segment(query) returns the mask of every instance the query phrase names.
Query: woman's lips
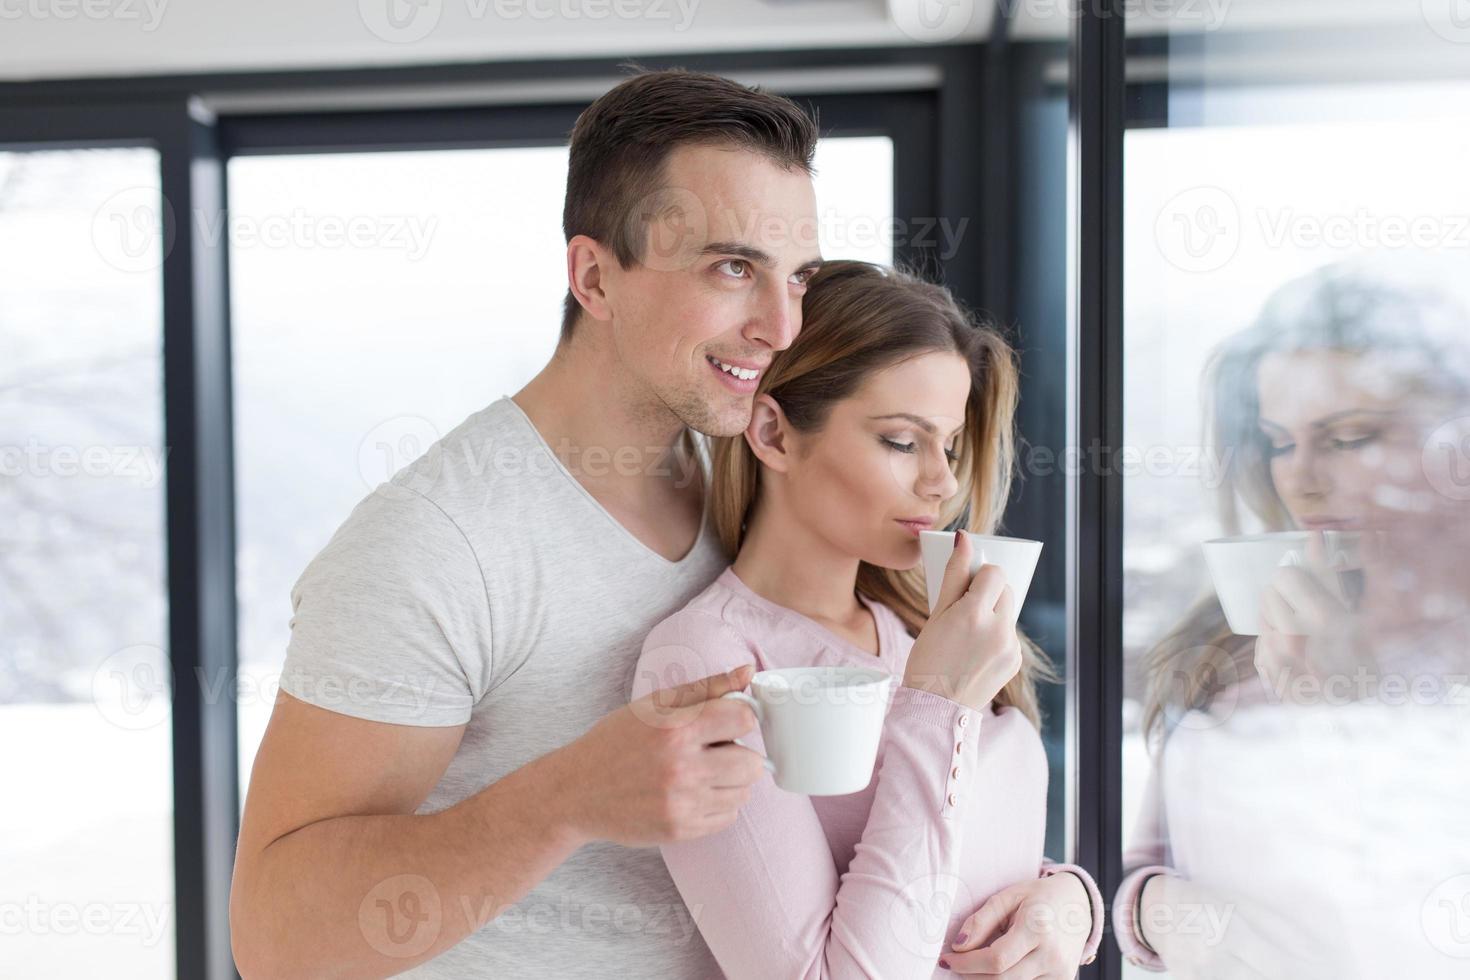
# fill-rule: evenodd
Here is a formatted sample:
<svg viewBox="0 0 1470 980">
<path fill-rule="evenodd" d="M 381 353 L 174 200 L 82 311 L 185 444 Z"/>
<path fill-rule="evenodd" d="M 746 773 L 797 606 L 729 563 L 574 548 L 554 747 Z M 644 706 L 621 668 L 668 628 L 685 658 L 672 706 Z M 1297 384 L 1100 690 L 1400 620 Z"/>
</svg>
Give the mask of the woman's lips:
<svg viewBox="0 0 1470 980">
<path fill-rule="evenodd" d="M 933 525 L 933 519 L 898 519 L 897 522 L 917 538 L 922 531 L 931 529 Z"/>
<path fill-rule="evenodd" d="M 1307 530 L 1345 530 L 1353 527 L 1358 523 L 1354 519 L 1334 517 L 1313 517 L 1309 518 L 1302 518 L 1299 522 L 1300 526 Z"/>
</svg>

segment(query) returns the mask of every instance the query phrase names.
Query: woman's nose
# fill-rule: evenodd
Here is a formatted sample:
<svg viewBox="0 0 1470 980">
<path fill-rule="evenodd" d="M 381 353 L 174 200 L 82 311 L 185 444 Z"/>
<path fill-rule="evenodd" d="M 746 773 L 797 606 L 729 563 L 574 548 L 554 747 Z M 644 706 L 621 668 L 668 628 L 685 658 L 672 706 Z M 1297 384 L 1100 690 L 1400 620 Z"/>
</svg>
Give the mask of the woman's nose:
<svg viewBox="0 0 1470 980">
<path fill-rule="evenodd" d="M 920 495 L 942 501 L 954 496 L 958 491 L 958 483 L 947 456 L 941 451 L 937 453 L 926 454 L 925 461 L 921 471 L 918 490 Z"/>
<path fill-rule="evenodd" d="M 1325 470 L 1325 462 L 1319 452 L 1313 447 L 1299 445 L 1297 450 L 1293 455 L 1288 476 L 1290 492 L 1300 496 L 1321 496 L 1331 491 L 1331 481 Z"/>
</svg>

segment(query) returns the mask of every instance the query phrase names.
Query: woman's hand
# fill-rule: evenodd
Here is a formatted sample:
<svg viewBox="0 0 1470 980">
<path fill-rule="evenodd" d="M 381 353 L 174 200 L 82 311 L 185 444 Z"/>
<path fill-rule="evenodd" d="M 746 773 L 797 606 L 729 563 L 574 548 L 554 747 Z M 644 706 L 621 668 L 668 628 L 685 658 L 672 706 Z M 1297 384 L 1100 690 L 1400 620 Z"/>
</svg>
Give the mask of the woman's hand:
<svg viewBox="0 0 1470 980">
<path fill-rule="evenodd" d="M 1313 701 L 1313 690 L 1337 674 L 1350 670 L 1357 661 L 1352 628 L 1354 613 L 1342 599 L 1334 580 L 1337 573 L 1328 567 L 1324 536 L 1319 532 L 1309 535 L 1305 565 L 1281 566 L 1261 596 L 1261 631 L 1256 641 L 1254 664 L 1265 687 L 1280 699 Z"/>
<path fill-rule="evenodd" d="M 1074 873 L 1064 872 L 1012 885 L 990 897 L 960 928 L 960 939 L 940 962 L 958 974 L 990 976 L 1012 980 L 1070 980 L 1076 976 L 1092 926 L 1092 905 L 1086 888 Z"/>
<path fill-rule="evenodd" d="M 1016 629 L 1015 597 L 998 565 L 983 564 L 972 578 L 968 575 L 972 547 L 967 535 L 957 532 L 956 546 L 946 566 L 935 610 L 915 641 L 905 667 L 903 686 L 934 692 L 977 710 L 982 710 L 1016 674 L 1022 663 L 1021 645 Z"/>
<path fill-rule="evenodd" d="M 1266 939 L 1253 922 L 1263 916 L 1261 912 L 1181 877 L 1159 874 L 1148 879 L 1138 899 L 1142 939 L 1158 953 L 1170 975 L 1178 980 L 1314 980 L 1327 976 L 1305 958 Z"/>
</svg>

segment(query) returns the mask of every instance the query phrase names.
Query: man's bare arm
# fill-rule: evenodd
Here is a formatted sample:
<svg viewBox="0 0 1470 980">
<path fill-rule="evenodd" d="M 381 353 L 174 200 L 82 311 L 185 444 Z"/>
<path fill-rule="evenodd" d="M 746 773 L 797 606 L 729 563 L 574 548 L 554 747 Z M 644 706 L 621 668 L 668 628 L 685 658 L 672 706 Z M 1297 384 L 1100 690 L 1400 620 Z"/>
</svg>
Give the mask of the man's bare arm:
<svg viewBox="0 0 1470 980">
<path fill-rule="evenodd" d="M 237 853 L 230 908 L 233 952 L 242 977 L 377 977 L 394 975 L 445 951 L 519 900 L 585 842 L 600 839 L 640 845 L 705 835 L 730 825 L 763 770 L 759 755 L 729 741 L 755 727 L 749 708 L 718 696 L 746 685 L 749 667 L 648 696 L 599 720 L 583 738 L 536 759 L 443 812 L 415 815 L 455 754 L 464 727 L 429 728 L 364 721 L 314 706 L 281 692 L 254 765 Z"/>
<path fill-rule="evenodd" d="M 243 976 L 389 976 L 439 954 L 496 915 L 500 905 L 516 902 L 583 842 L 560 818 L 564 787 L 551 757 L 535 761 L 448 810 L 420 817 L 413 814 L 442 775 L 459 744 L 464 727 L 432 728 L 368 722 L 308 704 L 281 692 L 255 762 L 241 832 L 231 898 L 231 925 L 236 962 Z"/>
</svg>

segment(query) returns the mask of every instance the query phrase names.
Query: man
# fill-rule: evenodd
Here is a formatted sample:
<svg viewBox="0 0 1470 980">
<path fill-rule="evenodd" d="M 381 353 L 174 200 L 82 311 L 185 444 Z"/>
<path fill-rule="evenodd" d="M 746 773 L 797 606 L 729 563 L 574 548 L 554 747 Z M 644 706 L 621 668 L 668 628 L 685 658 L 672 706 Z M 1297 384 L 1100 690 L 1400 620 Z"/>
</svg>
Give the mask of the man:
<svg viewBox="0 0 1470 980">
<path fill-rule="evenodd" d="M 688 431 L 731 436 L 747 427 L 759 371 L 797 335 L 804 282 L 819 262 L 811 172 L 816 126 L 794 103 L 714 76 L 675 71 L 636 74 L 584 111 L 572 134 L 564 219 L 569 290 L 557 353 L 526 387 L 474 414 L 361 502 L 293 587 L 293 630 L 278 700 L 254 766 L 236 862 L 231 911 L 234 952 L 243 976 L 548 976 L 705 977 L 719 972 L 653 845 L 728 827 L 762 769 L 758 755 L 728 741 L 754 728 L 750 710 L 718 695 L 745 686 L 749 672 L 692 679 L 658 700 L 626 703 L 641 642 L 653 626 L 701 591 L 726 564 L 705 514 L 700 460 Z"/>
</svg>

